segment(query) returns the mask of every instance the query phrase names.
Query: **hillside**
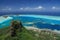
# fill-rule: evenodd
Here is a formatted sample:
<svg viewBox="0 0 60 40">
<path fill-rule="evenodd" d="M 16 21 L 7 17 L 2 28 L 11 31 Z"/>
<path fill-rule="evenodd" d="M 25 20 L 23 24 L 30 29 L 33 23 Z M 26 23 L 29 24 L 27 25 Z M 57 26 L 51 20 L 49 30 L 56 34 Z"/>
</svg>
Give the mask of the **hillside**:
<svg viewBox="0 0 60 40">
<path fill-rule="evenodd" d="M 8 29 L 10 28 L 2 28 L 4 29 L 0 29 L 0 40 L 35 40 L 35 39 L 31 33 L 24 28 L 21 29 L 23 29 L 21 33 L 17 31 L 17 35 L 15 37 L 11 37 L 9 32 Z"/>
<path fill-rule="evenodd" d="M 36 29 L 35 31 L 33 30 L 28 30 L 24 28 L 22 28 L 22 32 L 17 31 L 17 35 L 15 37 L 11 37 L 9 31 L 9 27 L 5 27 L 7 28 L 0 29 L 0 40 L 60 40 L 60 35 L 56 34 L 52 32 L 48 31 L 47 32 L 43 30 L 39 33 Z"/>
<path fill-rule="evenodd" d="M 27 28 L 29 27 L 25 28 L 22 24 L 22 23 L 18 21 L 12 21 L 10 25 L 12 26 L 8 27 L 2 28 L 0 30 L 0 40 L 60 40 L 60 34 L 58 34 L 49 30 L 41 30 L 34 27 Z"/>
</svg>

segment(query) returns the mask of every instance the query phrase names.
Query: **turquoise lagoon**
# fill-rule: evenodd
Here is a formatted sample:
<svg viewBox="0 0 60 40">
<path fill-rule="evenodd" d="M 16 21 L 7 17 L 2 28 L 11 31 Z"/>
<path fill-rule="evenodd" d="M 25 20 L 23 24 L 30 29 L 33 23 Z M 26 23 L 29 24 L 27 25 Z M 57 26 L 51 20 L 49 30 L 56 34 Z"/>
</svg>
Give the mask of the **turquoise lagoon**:
<svg viewBox="0 0 60 40">
<path fill-rule="evenodd" d="M 60 16 L 53 16 L 41 15 L 10 15 L 6 18 L 3 16 L 0 17 L 0 28 L 6 27 L 10 26 L 11 21 L 13 20 L 17 20 L 21 21 L 24 27 L 27 27 L 32 26 L 33 27 L 34 26 L 38 28 L 45 29 L 45 28 L 54 30 L 57 29 L 55 30 L 60 30 Z"/>
</svg>

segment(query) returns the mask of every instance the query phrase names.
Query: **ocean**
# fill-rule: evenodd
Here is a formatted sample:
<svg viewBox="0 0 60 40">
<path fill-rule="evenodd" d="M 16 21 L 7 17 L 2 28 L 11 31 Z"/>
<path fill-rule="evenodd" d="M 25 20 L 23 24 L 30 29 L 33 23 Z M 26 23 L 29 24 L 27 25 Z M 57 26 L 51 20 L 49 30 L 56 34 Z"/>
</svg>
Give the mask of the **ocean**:
<svg viewBox="0 0 60 40">
<path fill-rule="evenodd" d="M 47 16 L 48 18 L 47 19 L 46 18 L 43 18 L 43 17 L 46 17 L 44 15 L 40 15 L 38 16 L 38 15 L 24 15 L 23 17 L 22 15 L 12 15 L 12 16 L 10 15 L 9 17 L 12 17 L 13 19 L 7 20 L 7 21 L 5 21 L 4 22 L 0 24 L 0 28 L 3 28 L 3 27 L 10 27 L 10 24 L 12 20 L 18 20 L 22 22 L 23 25 L 25 27 L 26 25 L 28 27 L 32 26 L 33 27 L 34 26 L 35 27 L 43 29 L 60 30 L 60 17 L 58 16 L 58 19 L 55 20 L 54 18 L 57 18 L 56 16 L 51 16 L 52 18 L 50 18 L 50 16 Z M 42 17 L 42 18 L 41 18 Z"/>
<path fill-rule="evenodd" d="M 0 16 L 5 15 L 21 15 L 19 14 L 26 15 L 45 15 L 56 16 L 60 16 L 60 12 L 0 12 Z"/>
</svg>

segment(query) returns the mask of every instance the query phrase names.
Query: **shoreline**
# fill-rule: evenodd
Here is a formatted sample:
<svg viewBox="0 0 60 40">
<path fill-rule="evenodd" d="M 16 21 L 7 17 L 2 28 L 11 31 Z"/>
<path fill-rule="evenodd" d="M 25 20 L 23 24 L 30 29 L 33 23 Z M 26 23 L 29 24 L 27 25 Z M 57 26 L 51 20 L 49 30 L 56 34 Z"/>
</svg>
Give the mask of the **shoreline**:
<svg viewBox="0 0 60 40">
<path fill-rule="evenodd" d="M 47 29 L 41 29 L 36 27 L 32 27 L 31 26 L 27 27 L 24 27 L 28 30 L 31 30 L 40 32 L 43 31 L 47 31 L 52 32 L 58 34 L 60 34 L 60 30 L 56 30 L 55 28 L 55 30 Z"/>
</svg>

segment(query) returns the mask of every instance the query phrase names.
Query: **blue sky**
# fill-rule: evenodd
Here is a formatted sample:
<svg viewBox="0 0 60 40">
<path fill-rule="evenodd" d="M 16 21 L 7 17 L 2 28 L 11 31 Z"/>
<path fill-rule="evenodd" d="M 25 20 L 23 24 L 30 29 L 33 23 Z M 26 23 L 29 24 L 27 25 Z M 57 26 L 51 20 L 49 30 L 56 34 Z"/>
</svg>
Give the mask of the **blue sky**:
<svg viewBox="0 0 60 40">
<path fill-rule="evenodd" d="M 60 0 L 0 0 L 0 12 L 4 12 L 8 11 L 12 12 L 10 11 L 22 11 L 20 12 L 27 11 L 35 11 L 39 12 L 37 11 L 42 12 L 60 12 L 59 9 L 60 11 Z"/>
</svg>

